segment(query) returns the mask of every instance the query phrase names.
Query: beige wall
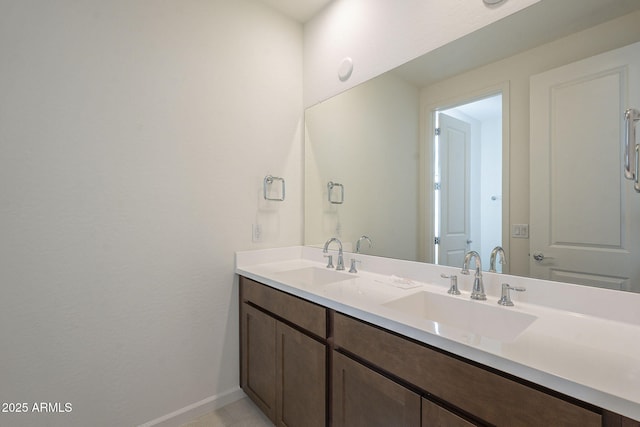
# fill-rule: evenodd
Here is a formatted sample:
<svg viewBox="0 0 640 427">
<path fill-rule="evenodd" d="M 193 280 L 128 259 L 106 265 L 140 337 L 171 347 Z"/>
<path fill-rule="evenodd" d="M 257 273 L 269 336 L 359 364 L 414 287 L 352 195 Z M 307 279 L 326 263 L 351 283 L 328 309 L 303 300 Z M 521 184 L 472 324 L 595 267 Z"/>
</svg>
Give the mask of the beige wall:
<svg viewBox="0 0 640 427">
<path fill-rule="evenodd" d="M 423 89 L 421 102 L 425 105 L 447 104 L 453 99 L 459 100 L 467 94 L 475 94 L 483 89 L 508 82 L 510 93 L 510 109 L 509 186 L 509 211 L 511 224 L 529 223 L 529 76 L 640 40 L 640 12 L 635 12 L 614 20 L 541 46 L 514 56 L 437 83 Z M 510 238 L 510 274 L 527 275 L 529 268 L 529 240 Z"/>
<path fill-rule="evenodd" d="M 70 402 L 73 411 L 65 414 L 0 414 L 0 425 L 59 426 L 134 426 L 201 402 L 209 403 L 238 390 L 238 335 L 237 284 L 234 280 L 234 251 L 302 243 L 302 26 L 251 0 L 128 1 L 9 0 L 0 4 L 0 289 L 0 402 Z M 267 173 L 287 178 L 287 201 L 269 206 L 260 201 L 263 178 Z M 252 244 L 251 225 L 263 223 L 263 242 Z"/>
<path fill-rule="evenodd" d="M 337 236 L 345 243 L 354 244 L 361 235 L 367 235 L 375 242 L 371 250 L 365 243 L 363 253 L 413 260 L 417 260 L 418 239 L 417 220 L 417 183 L 419 124 L 419 90 L 389 72 L 381 76 L 308 109 L 305 114 L 306 128 L 305 161 L 305 244 L 323 244 L 329 237 Z M 345 185 L 345 201 L 342 205 L 328 203 L 327 184 L 330 180 Z"/>
</svg>

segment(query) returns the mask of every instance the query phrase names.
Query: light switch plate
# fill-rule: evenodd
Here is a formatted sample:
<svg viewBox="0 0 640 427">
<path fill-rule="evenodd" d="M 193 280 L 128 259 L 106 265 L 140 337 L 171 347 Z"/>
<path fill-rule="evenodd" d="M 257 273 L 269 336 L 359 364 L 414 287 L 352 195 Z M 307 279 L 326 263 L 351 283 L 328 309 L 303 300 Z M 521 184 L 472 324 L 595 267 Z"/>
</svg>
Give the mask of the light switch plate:
<svg viewBox="0 0 640 427">
<path fill-rule="evenodd" d="M 527 224 L 512 224 L 512 231 L 511 236 L 514 238 L 529 238 L 529 225 Z"/>
</svg>

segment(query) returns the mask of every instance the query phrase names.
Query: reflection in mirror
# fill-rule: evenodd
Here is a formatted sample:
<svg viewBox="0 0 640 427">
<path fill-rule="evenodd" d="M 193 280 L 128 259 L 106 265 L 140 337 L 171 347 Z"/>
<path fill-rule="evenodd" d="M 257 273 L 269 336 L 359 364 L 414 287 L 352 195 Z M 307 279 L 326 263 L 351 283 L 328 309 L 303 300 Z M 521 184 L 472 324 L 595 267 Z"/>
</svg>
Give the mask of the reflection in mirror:
<svg viewBox="0 0 640 427">
<path fill-rule="evenodd" d="M 579 200 L 603 201 L 606 191 L 596 190 L 591 184 L 572 190 L 567 183 L 586 181 L 579 176 L 564 180 L 553 173 L 546 179 L 530 157 L 530 149 L 540 143 L 536 137 L 530 140 L 530 83 L 537 76 L 599 54 L 640 41 L 640 3 L 621 0 L 569 0 L 558 2 L 543 1 L 479 31 L 308 109 L 306 113 L 305 169 L 305 244 L 320 244 L 335 235 L 353 246 L 360 235 L 367 234 L 377 243 L 362 252 L 388 257 L 429 262 L 443 261 L 434 242 L 439 233 L 435 222 L 436 144 L 432 136 L 440 116 L 432 113 L 487 95 L 489 89 L 506 88 L 508 95 L 503 100 L 502 186 L 488 191 L 489 196 L 502 201 L 502 215 L 501 240 L 509 262 L 504 271 L 508 273 L 634 291 L 634 280 L 624 278 L 617 267 L 604 265 L 587 274 L 566 263 L 559 250 L 574 245 L 566 236 L 575 236 L 577 229 L 567 232 L 553 227 L 572 223 L 578 212 L 590 210 Z M 600 246 L 610 252 L 629 252 L 630 243 L 640 241 L 640 218 L 624 204 L 608 210 L 620 218 L 618 237 L 603 238 L 578 251 L 574 258 L 595 252 Z M 559 212 L 551 231 L 541 233 L 530 203 L 536 196 L 532 185 L 547 180 L 553 189 L 561 188 L 564 193 L 546 197 L 561 197 L 572 210 L 571 214 Z M 607 137 L 607 158 L 622 156 L 620 145 L 622 120 L 617 113 L 639 96 L 625 86 L 612 119 L 615 123 L 604 126 L 612 132 Z M 620 196 L 611 200 L 640 200 L 627 186 L 617 165 L 606 167 L 607 182 L 615 182 Z M 327 201 L 326 184 L 329 180 L 345 184 L 345 204 L 330 206 Z M 612 230 L 611 219 L 599 217 L 581 232 Z M 540 234 L 553 240 L 537 252 L 544 253 L 540 262 L 528 255 L 538 250 L 530 246 Z M 571 161 L 602 156 L 581 151 L 568 154 Z M 581 127 L 604 125 L 598 120 L 581 121 Z M 471 214 L 482 226 L 489 215 Z M 469 246 L 484 241 L 471 236 Z M 628 257 L 628 262 L 638 266 L 640 260 Z M 488 255 L 483 255 L 483 267 L 488 268 Z M 505 38 L 504 34 L 518 34 L 524 37 Z M 624 68 L 634 73 L 635 67 Z"/>
<path fill-rule="evenodd" d="M 361 235 L 368 235 L 376 243 L 372 248 L 364 247 L 362 253 L 418 261 L 418 178 L 419 94 L 416 87 L 391 74 L 385 74 L 322 103 L 306 111 L 305 182 L 305 244 L 319 244 L 334 235 L 354 246 Z M 330 180 L 344 184 L 344 203 L 334 205 L 328 201 L 327 184 Z"/>
<path fill-rule="evenodd" d="M 451 108 L 435 111 L 435 126 L 433 159 L 434 200 L 433 227 L 435 235 L 434 244 L 434 264 L 461 266 L 466 252 L 477 251 L 483 260 L 488 260 L 492 250 L 502 244 L 502 93 L 489 97 L 464 103 Z M 503 272 L 500 264 L 498 271 Z"/>
</svg>

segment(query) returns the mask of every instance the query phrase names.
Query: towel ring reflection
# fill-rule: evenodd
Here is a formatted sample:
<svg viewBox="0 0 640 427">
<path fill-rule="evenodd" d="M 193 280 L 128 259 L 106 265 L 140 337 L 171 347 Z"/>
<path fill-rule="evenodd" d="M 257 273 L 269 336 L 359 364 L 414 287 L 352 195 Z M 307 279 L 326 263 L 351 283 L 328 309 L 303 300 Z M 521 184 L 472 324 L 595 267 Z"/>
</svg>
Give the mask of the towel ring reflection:
<svg viewBox="0 0 640 427">
<path fill-rule="evenodd" d="M 328 191 L 328 201 L 333 204 L 342 204 L 344 201 L 344 187 L 342 184 L 329 181 L 327 185 Z M 332 196 L 332 193 L 335 187 L 339 187 L 340 190 L 340 194 L 339 199 L 335 200 Z"/>
</svg>

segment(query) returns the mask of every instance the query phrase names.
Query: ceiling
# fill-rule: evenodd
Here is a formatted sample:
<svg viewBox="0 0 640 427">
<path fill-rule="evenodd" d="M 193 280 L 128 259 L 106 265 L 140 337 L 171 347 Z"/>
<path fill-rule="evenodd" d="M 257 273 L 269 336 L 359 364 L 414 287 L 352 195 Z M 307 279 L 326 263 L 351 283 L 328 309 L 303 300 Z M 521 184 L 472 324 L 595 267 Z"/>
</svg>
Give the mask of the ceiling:
<svg viewBox="0 0 640 427">
<path fill-rule="evenodd" d="M 301 23 L 304 23 L 310 19 L 333 0 L 258 0 L 280 11 L 291 18 Z"/>
<path fill-rule="evenodd" d="M 451 109 L 457 110 L 481 122 L 488 120 L 494 120 L 502 118 L 502 94 L 485 98 L 458 106 Z M 448 113 L 445 109 L 444 113 Z"/>
<path fill-rule="evenodd" d="M 409 62 L 393 71 L 416 86 L 427 86 L 436 82 L 471 69 L 503 59 L 522 51 L 532 48 L 640 9 L 640 0 L 543 0 L 537 3 L 470 34 Z"/>
</svg>

